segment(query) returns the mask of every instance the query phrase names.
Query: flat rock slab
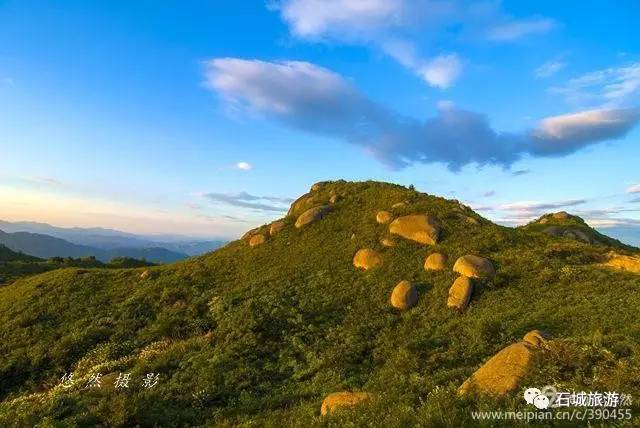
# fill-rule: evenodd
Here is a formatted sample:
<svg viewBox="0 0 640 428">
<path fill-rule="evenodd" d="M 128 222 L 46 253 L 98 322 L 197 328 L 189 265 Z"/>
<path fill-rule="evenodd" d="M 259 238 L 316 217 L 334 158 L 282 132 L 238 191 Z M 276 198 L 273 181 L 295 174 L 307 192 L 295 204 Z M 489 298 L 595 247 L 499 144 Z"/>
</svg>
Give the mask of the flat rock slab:
<svg viewBox="0 0 640 428">
<path fill-rule="evenodd" d="M 474 394 L 484 394 L 499 397 L 516 390 L 520 385 L 521 380 L 528 372 L 531 367 L 534 354 L 535 348 L 527 343 L 519 342 L 508 346 L 500 351 L 492 357 L 466 380 L 458 389 L 459 395 Z"/>
</svg>

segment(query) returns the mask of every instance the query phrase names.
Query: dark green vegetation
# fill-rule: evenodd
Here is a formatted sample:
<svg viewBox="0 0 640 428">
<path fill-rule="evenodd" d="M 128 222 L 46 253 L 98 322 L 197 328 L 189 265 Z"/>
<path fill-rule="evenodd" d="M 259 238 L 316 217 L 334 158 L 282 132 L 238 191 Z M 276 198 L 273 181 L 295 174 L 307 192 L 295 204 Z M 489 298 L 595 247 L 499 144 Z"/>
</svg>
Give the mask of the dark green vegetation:
<svg viewBox="0 0 640 428">
<path fill-rule="evenodd" d="M 612 249 L 630 255 L 630 249 L 588 244 L 522 228 L 512 229 L 495 225 L 464 207 L 465 214 L 481 222 L 475 226 L 459 215 L 458 203 L 389 184 L 336 182 L 324 184 L 315 194 L 315 203 L 327 203 L 332 191 L 342 196 L 323 220 L 296 230 L 292 225 L 294 218 L 287 218 L 285 228 L 265 243 L 251 249 L 245 241 L 235 241 L 209 255 L 151 269 L 149 278 L 140 278 L 141 269 L 60 269 L 20 280 L 0 289 L 0 426 L 238 426 L 476 426 L 471 410 L 530 410 L 519 392 L 499 401 L 487 398 L 456 399 L 456 388 L 488 358 L 532 329 L 545 329 L 554 336 L 553 347 L 542 355 L 522 386 L 556 385 L 560 390 L 617 391 L 640 397 L 640 276 L 595 266 L 601 256 Z M 376 212 L 403 200 L 408 203 L 396 214 L 429 213 L 439 218 L 444 230 L 438 246 L 423 246 L 399 239 L 397 248 L 383 248 L 379 241 L 389 230 L 375 221 Z M 477 287 L 468 310 L 461 314 L 445 308 L 448 289 L 457 275 L 450 270 L 456 258 L 469 252 L 491 258 L 498 275 Z M 318 414 L 324 395 L 342 390 L 363 390 L 375 394 L 375 401 L 326 418 Z M 418 305 L 402 314 L 391 309 L 388 296 L 402 278 L 418 283 Z M 383 253 L 384 266 L 364 273 L 351 266 L 354 253 L 365 246 Z M 435 250 L 449 255 L 448 270 L 429 273 L 422 268 L 426 255 Z M 98 372 L 106 379 L 100 389 L 83 389 L 91 374 Z M 128 389 L 113 389 L 113 382 L 118 373 L 132 373 Z M 145 390 L 141 379 L 148 373 L 160 373 L 158 386 Z M 68 390 L 58 385 L 63 373 L 73 371 L 76 383 Z"/>
<path fill-rule="evenodd" d="M 62 268 L 68 268 L 72 267 L 79 268 L 132 268 L 154 266 L 155 264 L 142 260 L 126 257 L 117 257 L 106 263 L 101 262 L 94 257 L 72 258 L 55 257 L 45 260 L 19 253 L 14 252 L 0 244 L 0 286 L 14 281 L 20 278 Z"/>
<path fill-rule="evenodd" d="M 151 247 L 147 248 L 120 248 L 104 249 L 83 245 L 74 244 L 65 240 L 42 234 L 23 232 L 6 233 L 0 230 L 0 245 L 4 245 L 14 251 L 18 251 L 41 258 L 62 257 L 84 258 L 89 257 L 94 257 L 101 261 L 106 262 L 114 258 L 129 258 L 144 259 L 159 263 L 166 263 L 173 262 L 187 258 L 187 254 L 179 253 L 162 248 Z"/>
</svg>

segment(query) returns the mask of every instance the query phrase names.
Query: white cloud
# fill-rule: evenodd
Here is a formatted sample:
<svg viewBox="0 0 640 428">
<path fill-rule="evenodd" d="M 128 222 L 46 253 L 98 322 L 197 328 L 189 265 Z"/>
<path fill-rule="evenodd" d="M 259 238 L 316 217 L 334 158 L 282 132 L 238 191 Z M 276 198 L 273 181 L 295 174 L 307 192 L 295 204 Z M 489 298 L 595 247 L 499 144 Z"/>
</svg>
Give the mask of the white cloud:
<svg viewBox="0 0 640 428">
<path fill-rule="evenodd" d="M 640 61 L 624 67 L 614 67 L 595 71 L 570 79 L 566 85 L 549 88 L 550 93 L 563 95 L 571 103 L 581 105 L 593 104 L 610 106 L 618 106 L 638 101 L 640 93 Z"/>
<path fill-rule="evenodd" d="M 562 61 L 558 59 L 556 59 L 546 62 L 538 67 L 534 71 L 534 76 L 537 78 L 546 78 L 551 76 L 566 67 L 566 62 Z"/>
<path fill-rule="evenodd" d="M 534 151 L 540 154 L 553 153 L 553 154 L 570 152 L 589 144 L 604 140 L 621 138 L 640 121 L 640 109 L 598 109 L 550 117 L 541 121 L 538 127 L 533 133 L 535 144 Z"/>
<path fill-rule="evenodd" d="M 444 89 L 450 87 L 458 78 L 462 70 L 462 64 L 459 58 L 456 54 L 449 54 L 436 57 L 428 62 L 419 72 L 430 85 Z"/>
<path fill-rule="evenodd" d="M 595 110 L 568 114 L 543 119 L 537 129 L 516 134 L 499 132 L 493 129 L 484 115 L 460 109 L 454 106 L 439 109 L 436 116 L 423 120 L 403 116 L 370 99 L 339 75 L 327 69 L 305 62 L 271 62 L 230 58 L 221 58 L 206 62 L 206 84 L 225 100 L 305 132 L 336 138 L 361 147 L 391 168 L 400 168 L 412 163 L 443 162 L 453 171 L 472 163 L 480 165 L 491 164 L 509 166 L 525 154 L 536 156 L 562 156 L 601 141 L 623 137 L 640 119 L 640 109 L 614 110 Z"/>
<path fill-rule="evenodd" d="M 635 194 L 636 193 L 640 193 L 640 183 L 636 184 L 634 184 L 630 186 L 627 190 L 627 193 Z"/>
<path fill-rule="evenodd" d="M 251 164 L 247 162 L 241 161 L 242 162 L 238 162 L 235 164 L 235 168 L 244 171 L 248 171 L 254 168 L 255 167 Z"/>
<path fill-rule="evenodd" d="M 556 23 L 552 19 L 540 17 L 536 17 L 519 21 L 515 20 L 497 25 L 489 29 L 488 34 L 488 38 L 495 41 L 510 41 L 522 38 L 528 35 L 546 33 L 555 27 Z"/>
<path fill-rule="evenodd" d="M 480 34 L 484 37 L 495 40 L 514 40 L 527 35 L 546 31 L 554 26 L 554 21 L 548 18 L 536 17 L 517 20 L 507 15 L 501 10 L 499 2 L 491 0 L 475 2 L 471 4 L 458 0 L 279 0 L 274 5 L 294 36 L 305 40 L 343 43 L 376 47 L 421 78 L 432 87 L 445 88 L 451 87 L 461 74 L 462 62 L 456 53 L 425 56 L 420 53 L 419 43 L 428 44 L 439 38 L 453 39 L 459 36 L 450 33 L 452 28 L 464 27 L 467 33 Z M 433 50 L 430 45 L 426 49 Z"/>
</svg>

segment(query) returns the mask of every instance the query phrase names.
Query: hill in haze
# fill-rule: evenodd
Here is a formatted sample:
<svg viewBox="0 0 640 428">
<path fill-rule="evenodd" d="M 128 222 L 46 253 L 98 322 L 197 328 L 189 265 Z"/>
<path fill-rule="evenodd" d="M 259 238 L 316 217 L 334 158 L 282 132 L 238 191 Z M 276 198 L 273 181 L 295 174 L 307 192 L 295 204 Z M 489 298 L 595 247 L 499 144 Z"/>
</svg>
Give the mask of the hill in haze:
<svg viewBox="0 0 640 428">
<path fill-rule="evenodd" d="M 226 242 L 220 239 L 212 240 L 197 239 L 178 235 L 165 235 L 151 236 L 139 235 L 106 228 L 81 228 L 77 227 L 67 228 L 53 226 L 45 223 L 33 222 L 9 222 L 0 220 L 0 229 L 8 233 L 25 232 L 47 235 L 67 241 L 74 244 L 92 247 L 103 250 L 120 250 L 124 248 L 164 248 L 173 252 L 185 254 L 189 256 L 200 255 L 218 248 Z"/>
<path fill-rule="evenodd" d="M 173 252 L 164 248 L 153 247 L 149 248 L 116 248 L 107 250 L 83 245 L 74 244 L 65 240 L 46 235 L 26 232 L 7 233 L 0 230 L 0 243 L 10 249 L 41 258 L 62 257 L 84 257 L 93 256 L 102 261 L 107 262 L 114 258 L 125 257 L 148 260 L 157 263 L 169 263 L 188 258 L 186 254 Z"/>
<path fill-rule="evenodd" d="M 523 387 L 553 385 L 561 391 L 615 391 L 637 397 L 640 393 L 640 255 L 637 249 L 594 235 L 598 242 L 576 239 L 575 234 L 549 233 L 536 227 L 509 228 L 494 224 L 460 203 L 387 183 L 320 182 L 293 204 L 287 217 L 250 231 L 242 238 L 211 253 L 169 265 L 137 269 L 60 269 L 21 279 L 0 289 L 0 426 L 320 426 L 477 426 L 471 411 L 531 411 L 522 395 Z M 526 425 L 525 421 L 504 421 L 503 426 Z M 636 415 L 639 409 L 635 402 L 627 405 Z M 125 389 L 120 382 L 126 374 L 130 381 Z M 100 373 L 101 386 L 90 383 Z"/>
</svg>

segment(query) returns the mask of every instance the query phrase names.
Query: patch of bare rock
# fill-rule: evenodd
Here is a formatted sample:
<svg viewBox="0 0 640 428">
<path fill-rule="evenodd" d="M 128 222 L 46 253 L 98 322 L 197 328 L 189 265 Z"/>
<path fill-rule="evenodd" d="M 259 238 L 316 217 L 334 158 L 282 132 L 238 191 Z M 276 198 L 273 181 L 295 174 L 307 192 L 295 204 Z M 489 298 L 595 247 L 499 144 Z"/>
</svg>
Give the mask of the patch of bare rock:
<svg viewBox="0 0 640 428">
<path fill-rule="evenodd" d="M 433 245 L 437 243 L 441 229 L 436 219 L 430 215 L 420 214 L 416 214 L 399 217 L 389 224 L 389 232 L 400 236 L 406 239 L 414 241 L 422 244 Z"/>
</svg>

